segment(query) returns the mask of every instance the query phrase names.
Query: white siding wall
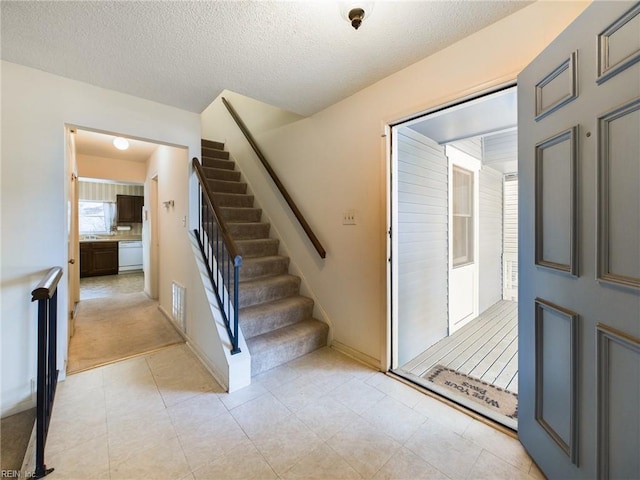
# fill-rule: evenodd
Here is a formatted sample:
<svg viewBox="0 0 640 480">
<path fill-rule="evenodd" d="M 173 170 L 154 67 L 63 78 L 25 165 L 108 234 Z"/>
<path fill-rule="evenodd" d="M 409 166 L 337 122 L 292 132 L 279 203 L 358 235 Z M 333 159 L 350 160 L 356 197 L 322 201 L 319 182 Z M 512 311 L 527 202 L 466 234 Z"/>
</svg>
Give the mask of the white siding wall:
<svg viewBox="0 0 640 480">
<path fill-rule="evenodd" d="M 447 196 L 448 169 L 443 147 L 423 136 L 406 128 L 400 130 L 398 137 L 398 209 L 398 361 L 401 366 L 447 335 L 448 299 L 448 233 L 448 205 Z"/>
<path fill-rule="evenodd" d="M 479 308 L 480 314 L 502 298 L 502 259 L 503 207 L 503 178 L 501 173 L 487 166 L 483 166 L 479 173 Z"/>
<path fill-rule="evenodd" d="M 504 235 L 503 239 L 504 259 L 504 300 L 510 300 L 517 301 L 518 271 L 518 181 L 517 176 L 509 176 L 505 178 L 504 187 Z"/>
</svg>

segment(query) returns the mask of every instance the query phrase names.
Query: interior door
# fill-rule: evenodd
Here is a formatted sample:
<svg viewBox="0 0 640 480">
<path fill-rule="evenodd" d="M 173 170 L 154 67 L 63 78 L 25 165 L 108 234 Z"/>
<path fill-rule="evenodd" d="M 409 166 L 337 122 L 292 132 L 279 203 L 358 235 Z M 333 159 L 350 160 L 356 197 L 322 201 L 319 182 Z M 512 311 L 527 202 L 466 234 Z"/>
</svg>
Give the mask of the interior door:
<svg viewBox="0 0 640 480">
<path fill-rule="evenodd" d="M 640 81 L 640 4 L 627 2 L 595 2 L 522 72 L 518 79 L 519 179 L 519 435 L 523 444 L 548 478 L 640 478 Z"/>
<path fill-rule="evenodd" d="M 75 129 L 66 129 L 67 141 L 67 167 L 69 185 L 68 206 L 68 285 L 68 306 L 69 310 L 68 323 L 68 337 L 74 336 L 75 322 L 75 311 L 77 303 L 80 301 L 79 284 L 80 273 L 79 268 L 80 261 L 79 242 L 78 215 L 78 186 L 77 163 L 75 148 Z"/>
</svg>

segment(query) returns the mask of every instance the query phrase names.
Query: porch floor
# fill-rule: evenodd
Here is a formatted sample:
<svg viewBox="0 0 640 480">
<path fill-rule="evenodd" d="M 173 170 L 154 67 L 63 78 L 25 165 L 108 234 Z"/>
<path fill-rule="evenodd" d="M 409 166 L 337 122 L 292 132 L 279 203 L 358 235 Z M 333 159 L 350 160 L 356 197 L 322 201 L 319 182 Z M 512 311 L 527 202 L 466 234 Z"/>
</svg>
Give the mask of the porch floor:
<svg viewBox="0 0 640 480">
<path fill-rule="evenodd" d="M 513 392 L 518 393 L 518 352 L 517 302 L 502 300 L 490 307 L 478 317 L 465 325 L 453 334 L 441 340 L 400 368 L 401 371 L 408 373 L 412 376 L 421 377 L 434 366 L 439 364 Z"/>
</svg>

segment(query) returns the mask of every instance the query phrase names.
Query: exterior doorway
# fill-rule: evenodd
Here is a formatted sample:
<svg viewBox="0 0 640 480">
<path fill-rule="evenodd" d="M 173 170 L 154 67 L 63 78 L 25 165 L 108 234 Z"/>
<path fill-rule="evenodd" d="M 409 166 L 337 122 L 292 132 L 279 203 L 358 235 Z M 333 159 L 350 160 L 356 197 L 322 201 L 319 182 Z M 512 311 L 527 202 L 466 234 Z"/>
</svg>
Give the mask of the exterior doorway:
<svg viewBox="0 0 640 480">
<path fill-rule="evenodd" d="M 517 118 L 516 87 L 511 87 L 428 114 L 393 127 L 390 208 L 392 221 L 391 238 L 392 369 L 394 373 L 512 428 L 517 429 L 518 340 L 517 277 Z"/>
</svg>

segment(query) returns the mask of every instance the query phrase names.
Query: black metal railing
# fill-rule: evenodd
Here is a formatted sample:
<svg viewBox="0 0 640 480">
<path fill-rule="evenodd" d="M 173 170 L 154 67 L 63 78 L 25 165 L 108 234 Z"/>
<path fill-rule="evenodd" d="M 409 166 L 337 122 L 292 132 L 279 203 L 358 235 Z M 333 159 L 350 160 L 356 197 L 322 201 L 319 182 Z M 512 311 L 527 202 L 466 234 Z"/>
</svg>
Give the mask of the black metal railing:
<svg viewBox="0 0 640 480">
<path fill-rule="evenodd" d="M 236 111 L 226 98 L 222 97 L 222 101 L 225 106 L 252 148 L 265 169 L 269 174 L 272 180 L 285 200 L 319 255 L 323 260 L 326 256 L 326 251 L 320 242 L 284 185 L 273 169 L 245 124 Z"/>
<path fill-rule="evenodd" d="M 240 268 L 242 264 L 242 258 L 238 253 L 237 248 L 227 229 L 219 209 L 215 204 L 200 162 L 194 157 L 192 161 L 193 167 L 199 182 L 199 216 L 198 229 L 193 230 L 204 258 L 207 269 L 225 324 L 232 345 L 230 353 L 235 354 L 241 352 L 238 343 L 239 285 Z"/>
<path fill-rule="evenodd" d="M 44 453 L 57 383 L 58 376 L 57 361 L 57 286 L 62 274 L 62 267 L 52 267 L 32 292 L 32 301 L 38 301 L 38 344 L 37 348 L 38 354 L 36 428 L 36 466 L 33 478 L 41 478 L 52 472 L 53 468 L 47 469 L 44 463 Z"/>
</svg>

